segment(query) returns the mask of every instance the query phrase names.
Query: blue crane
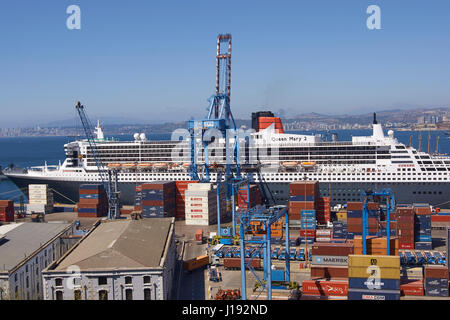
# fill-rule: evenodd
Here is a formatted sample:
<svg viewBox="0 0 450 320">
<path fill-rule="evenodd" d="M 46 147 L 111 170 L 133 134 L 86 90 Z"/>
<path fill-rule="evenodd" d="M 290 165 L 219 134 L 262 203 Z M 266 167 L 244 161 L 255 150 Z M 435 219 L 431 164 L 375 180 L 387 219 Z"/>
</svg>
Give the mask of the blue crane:
<svg viewBox="0 0 450 320">
<path fill-rule="evenodd" d="M 193 120 L 188 120 L 188 129 L 190 134 L 191 152 L 191 156 L 190 175 L 193 180 L 202 180 L 208 182 L 210 181 L 210 165 L 208 148 L 212 143 L 221 138 L 226 138 L 231 129 L 235 134 L 234 141 L 234 145 L 232 149 L 226 146 L 227 157 L 226 166 L 226 180 L 231 176 L 231 162 L 236 162 L 236 175 L 240 177 L 239 151 L 236 124 L 232 114 L 230 105 L 231 83 L 231 34 L 219 34 L 217 38 L 216 73 L 216 92 L 209 100 L 208 114 L 205 119 Z M 199 155 L 203 147 L 204 156 L 203 173 L 202 179 L 200 179 L 199 172 L 200 166 L 198 162 Z M 235 158 L 237 161 L 230 161 Z"/>
<path fill-rule="evenodd" d="M 390 213 L 395 210 L 395 198 L 393 193 L 391 189 L 386 188 L 379 191 L 373 191 L 369 189 L 363 192 L 363 203 L 362 222 L 363 226 L 362 231 L 363 251 L 363 255 L 367 255 L 367 247 L 366 238 L 368 234 L 368 204 L 370 197 L 382 197 L 386 199 L 386 225 L 387 245 L 387 249 L 386 254 L 390 256 Z"/>
<path fill-rule="evenodd" d="M 286 253 L 285 264 L 285 281 L 290 283 L 289 227 L 289 220 L 287 206 L 275 206 L 269 208 L 257 207 L 241 211 L 239 216 L 240 224 L 240 239 L 241 261 L 241 287 L 242 293 L 241 295 L 243 300 L 247 300 L 246 287 L 246 268 L 248 268 L 261 285 L 263 289 L 267 289 L 267 296 L 268 300 L 272 300 L 272 274 L 271 251 L 271 244 L 270 229 L 271 225 L 283 217 L 285 217 L 285 230 L 286 244 L 284 249 Z M 263 249 L 264 279 L 267 280 L 265 285 L 257 275 L 251 265 L 253 257 L 246 261 L 245 256 L 245 248 L 246 244 L 255 244 L 259 246 L 259 250 Z M 252 230 L 251 229 L 250 221 L 258 221 L 262 223 L 265 233 L 262 239 L 245 239 L 246 231 Z"/>
<path fill-rule="evenodd" d="M 100 179 L 103 186 L 107 194 L 109 207 L 109 213 L 108 215 L 109 219 L 115 219 L 120 217 L 120 213 L 119 192 L 117 186 L 117 170 L 105 170 L 105 167 L 101 159 L 98 155 L 98 151 L 95 138 L 94 139 L 92 126 L 86 114 L 84 106 L 78 101 L 76 108 L 78 112 L 84 130 L 89 144 L 92 155 L 95 161 Z M 114 177 L 114 182 L 112 181 Z"/>
</svg>

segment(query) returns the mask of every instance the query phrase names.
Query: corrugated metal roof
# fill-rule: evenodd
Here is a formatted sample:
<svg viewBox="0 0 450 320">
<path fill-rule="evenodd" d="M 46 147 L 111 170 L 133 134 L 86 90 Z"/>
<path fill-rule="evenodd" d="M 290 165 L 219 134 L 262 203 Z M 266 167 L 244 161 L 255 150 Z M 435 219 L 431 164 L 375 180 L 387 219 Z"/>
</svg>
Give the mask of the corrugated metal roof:
<svg viewBox="0 0 450 320">
<path fill-rule="evenodd" d="M 65 230 L 71 224 L 67 223 L 54 223 L 50 224 L 46 223 L 18 223 L 13 228 L 11 224 L 4 237 L 0 242 L 0 270 L 4 271 L 8 271 L 12 269 L 22 262 L 26 258 L 30 256 L 42 247 L 41 246 Z M 1 232 L 5 231 L 4 229 L 0 228 Z"/>
<path fill-rule="evenodd" d="M 131 268 L 159 267 L 172 221 L 172 218 L 151 218 L 153 219 L 104 221 L 90 234 L 80 242 L 78 246 L 59 263 L 54 270 L 59 271 L 66 270 L 69 266 L 74 265 L 78 266 L 81 270 Z"/>
</svg>

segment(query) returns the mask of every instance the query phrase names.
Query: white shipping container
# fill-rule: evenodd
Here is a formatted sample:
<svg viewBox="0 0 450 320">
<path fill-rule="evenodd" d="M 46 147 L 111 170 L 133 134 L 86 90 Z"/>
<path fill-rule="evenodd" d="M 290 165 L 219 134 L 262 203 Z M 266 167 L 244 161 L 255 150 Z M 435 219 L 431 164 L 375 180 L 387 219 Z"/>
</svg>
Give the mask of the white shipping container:
<svg viewBox="0 0 450 320">
<path fill-rule="evenodd" d="M 33 200 L 29 200 L 29 204 L 40 204 L 49 205 L 53 206 L 53 201 L 44 200 L 34 199 Z"/>
<path fill-rule="evenodd" d="M 212 183 L 190 183 L 192 184 L 188 184 L 188 187 L 186 192 L 192 190 L 200 191 L 207 190 L 212 190 Z"/>
<path fill-rule="evenodd" d="M 330 229 L 317 229 L 316 231 L 316 235 L 319 236 L 329 236 L 331 235 L 331 231 L 333 230 Z"/>
<path fill-rule="evenodd" d="M 185 222 L 186 225 L 202 225 L 207 226 L 214 223 L 210 223 L 208 219 L 186 219 Z"/>
</svg>

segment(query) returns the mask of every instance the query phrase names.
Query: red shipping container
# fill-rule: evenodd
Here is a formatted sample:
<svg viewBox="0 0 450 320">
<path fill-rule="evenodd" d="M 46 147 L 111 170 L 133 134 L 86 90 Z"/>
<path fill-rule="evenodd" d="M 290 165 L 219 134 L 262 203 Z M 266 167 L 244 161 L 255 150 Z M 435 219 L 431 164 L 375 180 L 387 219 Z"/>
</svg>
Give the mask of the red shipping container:
<svg viewBox="0 0 450 320">
<path fill-rule="evenodd" d="M 347 243 L 314 243 L 312 246 L 312 255 L 318 255 L 341 256 L 348 256 L 349 254 L 353 254 L 354 251 L 353 244 Z"/>
<path fill-rule="evenodd" d="M 300 232 L 300 237 L 305 237 L 306 234 L 306 237 L 315 237 L 316 233 L 316 230 L 308 229 L 301 229 Z"/>
<path fill-rule="evenodd" d="M 354 211 L 352 210 L 358 211 L 362 211 L 363 207 L 363 206 L 362 202 L 347 202 L 347 210 L 350 211 Z"/>
<path fill-rule="evenodd" d="M 348 281 L 338 281 L 316 280 L 304 280 L 302 283 L 302 293 L 308 295 L 332 296 L 347 296 L 348 292 Z"/>
<path fill-rule="evenodd" d="M 424 274 L 425 278 L 448 279 L 449 275 L 449 270 L 447 266 L 433 265 L 426 265 L 425 267 Z"/>
<path fill-rule="evenodd" d="M 401 281 L 400 288 L 402 297 L 403 296 L 424 296 L 424 288 L 423 281 L 421 280 L 414 280 L 402 279 Z"/>
<path fill-rule="evenodd" d="M 289 211 L 293 213 L 301 213 L 301 210 L 315 210 L 315 203 L 310 201 L 290 201 L 289 204 Z"/>
<path fill-rule="evenodd" d="M 445 215 L 447 216 L 443 215 L 442 216 L 436 215 L 431 215 L 431 221 L 434 222 L 450 222 L 450 215 Z"/>
<path fill-rule="evenodd" d="M 313 265 L 312 267 L 311 265 L 311 278 L 330 279 L 343 279 L 348 278 L 348 267 L 346 266 L 317 266 Z"/>
<path fill-rule="evenodd" d="M 302 196 L 306 195 L 307 196 L 313 196 L 318 197 L 319 193 L 319 185 L 318 181 L 295 181 L 290 183 L 289 188 L 289 192 L 290 196 L 302 195 Z"/>
<path fill-rule="evenodd" d="M 399 249 L 408 250 L 414 250 L 414 242 L 412 243 L 404 243 L 399 241 Z"/>
</svg>

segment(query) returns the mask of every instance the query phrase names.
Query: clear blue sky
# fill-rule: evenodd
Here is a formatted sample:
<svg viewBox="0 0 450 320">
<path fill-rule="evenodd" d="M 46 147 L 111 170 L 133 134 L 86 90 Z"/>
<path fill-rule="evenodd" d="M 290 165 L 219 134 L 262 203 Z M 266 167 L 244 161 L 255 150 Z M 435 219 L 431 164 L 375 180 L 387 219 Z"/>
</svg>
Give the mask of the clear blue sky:
<svg viewBox="0 0 450 320">
<path fill-rule="evenodd" d="M 414 1 L 410 0 L 382 1 L 377 0 L 251 1 L 181 0 L 177 1 L 49 0 L 5 0 L 0 2 L 0 106 L 1 110 L 0 125 L 29 124 L 76 117 L 74 104 L 79 100 L 86 104 L 90 117 L 109 116 L 157 121 L 185 120 L 191 116 L 200 117 L 204 115 L 208 97 L 215 92 L 215 37 L 220 33 L 231 33 L 233 37 L 232 68 L 232 108 L 236 118 L 250 118 L 250 112 L 260 109 L 285 110 L 287 114 L 298 114 L 311 111 L 335 114 L 428 106 L 449 106 L 450 99 L 450 0 Z M 66 25 L 66 9 L 71 3 L 81 6 L 81 30 L 67 30 Z M 381 7 L 381 30 L 367 30 L 366 25 L 366 9 L 372 3 Z"/>
</svg>

